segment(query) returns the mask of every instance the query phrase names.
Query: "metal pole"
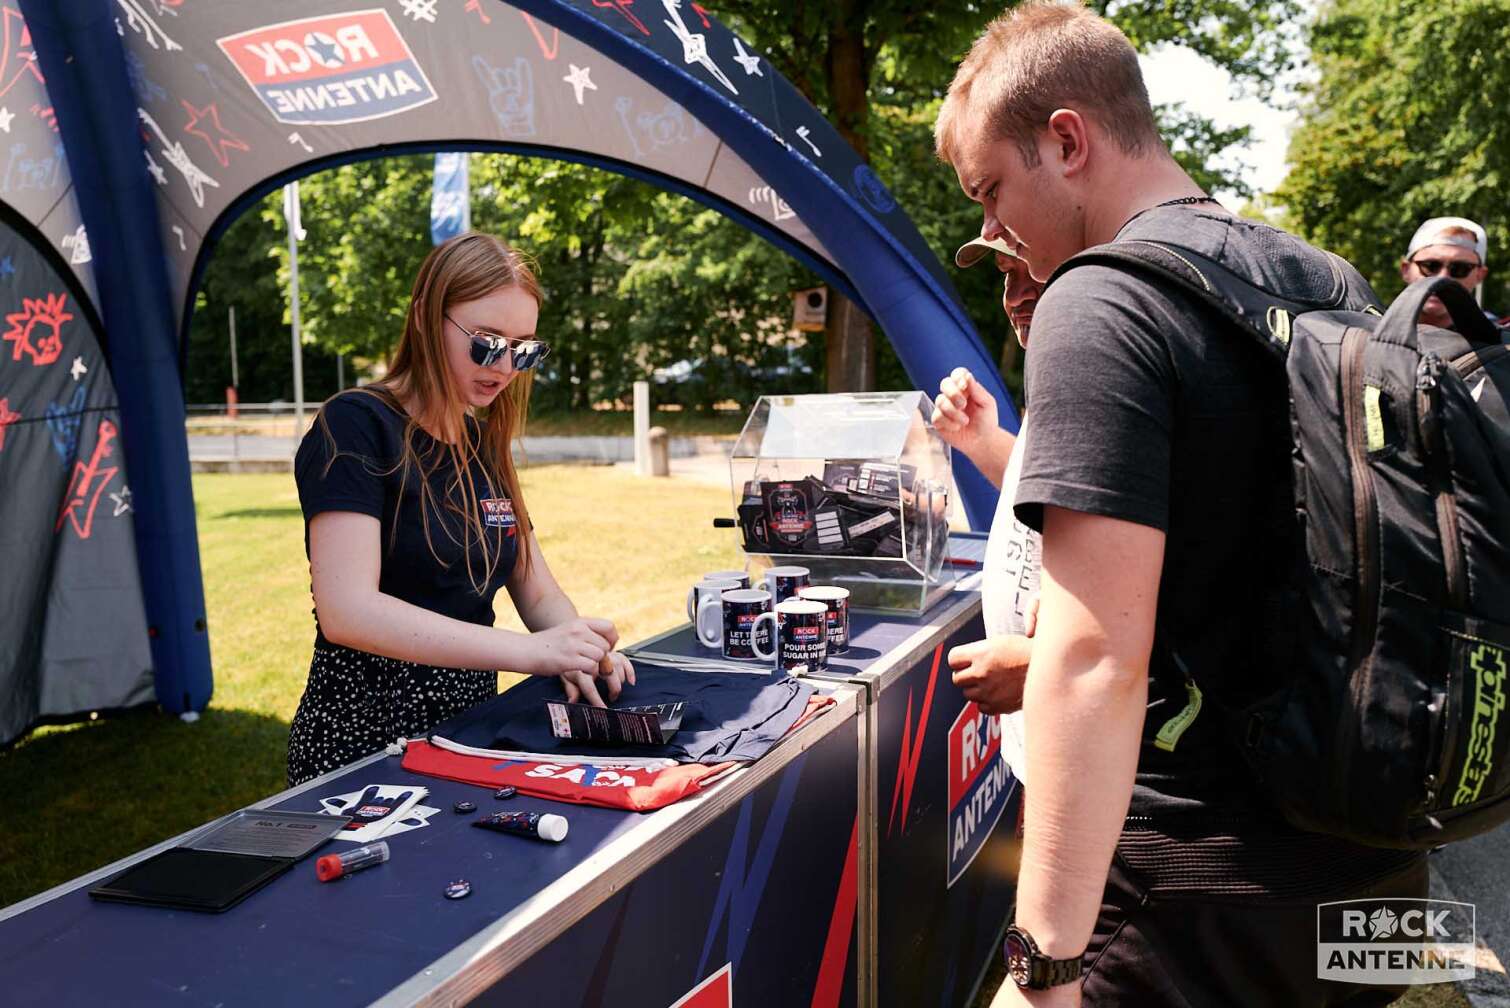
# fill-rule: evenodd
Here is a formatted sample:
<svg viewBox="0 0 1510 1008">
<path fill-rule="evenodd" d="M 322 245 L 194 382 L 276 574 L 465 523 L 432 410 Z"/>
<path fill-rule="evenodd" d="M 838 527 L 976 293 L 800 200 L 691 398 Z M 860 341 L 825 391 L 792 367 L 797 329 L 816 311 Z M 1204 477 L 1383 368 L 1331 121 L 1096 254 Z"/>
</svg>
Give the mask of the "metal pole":
<svg viewBox="0 0 1510 1008">
<path fill-rule="evenodd" d="M 236 345 L 236 338 L 234 304 L 228 308 L 229 322 L 229 332 L 232 379 L 231 386 L 239 390 L 238 369 Z"/>
<path fill-rule="evenodd" d="M 338 354 L 337 365 L 338 363 L 338 392 L 344 390 L 345 386 L 344 381 L 344 354 Z"/>
<path fill-rule="evenodd" d="M 296 427 L 294 435 L 296 445 L 304 432 L 304 395 L 302 365 L 302 345 L 300 331 L 300 310 L 298 256 L 299 204 L 298 181 L 288 183 L 287 205 L 290 209 L 286 215 L 289 228 L 291 329 Z"/>
</svg>

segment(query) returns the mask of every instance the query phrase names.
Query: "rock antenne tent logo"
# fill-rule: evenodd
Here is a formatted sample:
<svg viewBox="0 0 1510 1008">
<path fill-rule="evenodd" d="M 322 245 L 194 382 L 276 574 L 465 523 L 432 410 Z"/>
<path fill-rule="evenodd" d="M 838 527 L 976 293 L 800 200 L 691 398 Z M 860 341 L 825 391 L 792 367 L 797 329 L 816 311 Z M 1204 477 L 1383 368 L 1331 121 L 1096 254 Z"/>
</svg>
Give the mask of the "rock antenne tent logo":
<svg viewBox="0 0 1510 1008">
<path fill-rule="evenodd" d="M 281 22 L 220 38 L 217 44 L 277 120 L 292 125 L 331 125 L 364 121 L 399 113 L 434 101 L 437 95 L 414 55 L 386 11 L 374 9 Z"/>
</svg>

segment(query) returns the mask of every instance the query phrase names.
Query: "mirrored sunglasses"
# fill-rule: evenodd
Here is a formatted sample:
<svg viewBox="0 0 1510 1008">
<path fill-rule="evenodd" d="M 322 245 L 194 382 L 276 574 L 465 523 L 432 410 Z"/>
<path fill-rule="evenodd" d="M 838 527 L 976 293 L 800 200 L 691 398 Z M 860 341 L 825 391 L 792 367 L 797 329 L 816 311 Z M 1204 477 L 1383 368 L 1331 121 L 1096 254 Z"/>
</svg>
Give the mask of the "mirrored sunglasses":
<svg viewBox="0 0 1510 1008">
<path fill-rule="evenodd" d="M 504 336 L 470 331 L 447 316 L 447 320 L 470 337 L 470 357 L 474 364 L 483 367 L 492 367 L 502 360 L 505 354 L 511 354 L 511 366 L 514 371 L 525 371 L 535 368 L 550 352 L 550 347 L 545 343 L 536 339 L 512 340 Z"/>
<path fill-rule="evenodd" d="M 1435 276 L 1445 268 L 1449 276 L 1454 279 L 1463 280 L 1479 267 L 1479 264 L 1459 261 L 1445 261 L 1437 259 L 1411 260 L 1424 276 Z"/>
</svg>

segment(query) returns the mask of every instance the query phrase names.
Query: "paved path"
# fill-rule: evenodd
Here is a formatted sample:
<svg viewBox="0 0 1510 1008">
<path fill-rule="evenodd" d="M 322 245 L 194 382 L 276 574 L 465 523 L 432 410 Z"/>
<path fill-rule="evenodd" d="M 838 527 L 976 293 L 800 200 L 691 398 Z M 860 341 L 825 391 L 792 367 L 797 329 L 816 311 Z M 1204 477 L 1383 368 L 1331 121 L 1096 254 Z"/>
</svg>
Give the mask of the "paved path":
<svg viewBox="0 0 1510 1008">
<path fill-rule="evenodd" d="M 1475 922 L 1478 940 L 1492 953 L 1492 963 L 1480 955 L 1478 978 L 1463 987 L 1474 1008 L 1510 1008 L 1510 983 L 1503 964 L 1510 963 L 1510 824 L 1478 837 L 1452 844 L 1431 855 L 1434 887 L 1448 890 L 1440 896 L 1476 905 Z"/>
</svg>

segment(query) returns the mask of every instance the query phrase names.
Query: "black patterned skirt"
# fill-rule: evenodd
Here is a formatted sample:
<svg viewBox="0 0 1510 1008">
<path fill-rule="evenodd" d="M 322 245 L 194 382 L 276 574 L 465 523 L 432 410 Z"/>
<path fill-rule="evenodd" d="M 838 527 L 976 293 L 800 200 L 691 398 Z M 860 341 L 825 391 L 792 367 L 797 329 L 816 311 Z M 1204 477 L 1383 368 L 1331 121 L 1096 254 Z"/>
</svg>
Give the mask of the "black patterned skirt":
<svg viewBox="0 0 1510 1008">
<path fill-rule="evenodd" d="M 316 643 L 307 683 L 291 725 L 287 765 L 289 785 L 297 785 L 380 750 L 399 738 L 416 738 L 425 735 L 438 723 L 497 695 L 497 672 L 433 667 L 385 657 L 329 643 Z"/>
</svg>

